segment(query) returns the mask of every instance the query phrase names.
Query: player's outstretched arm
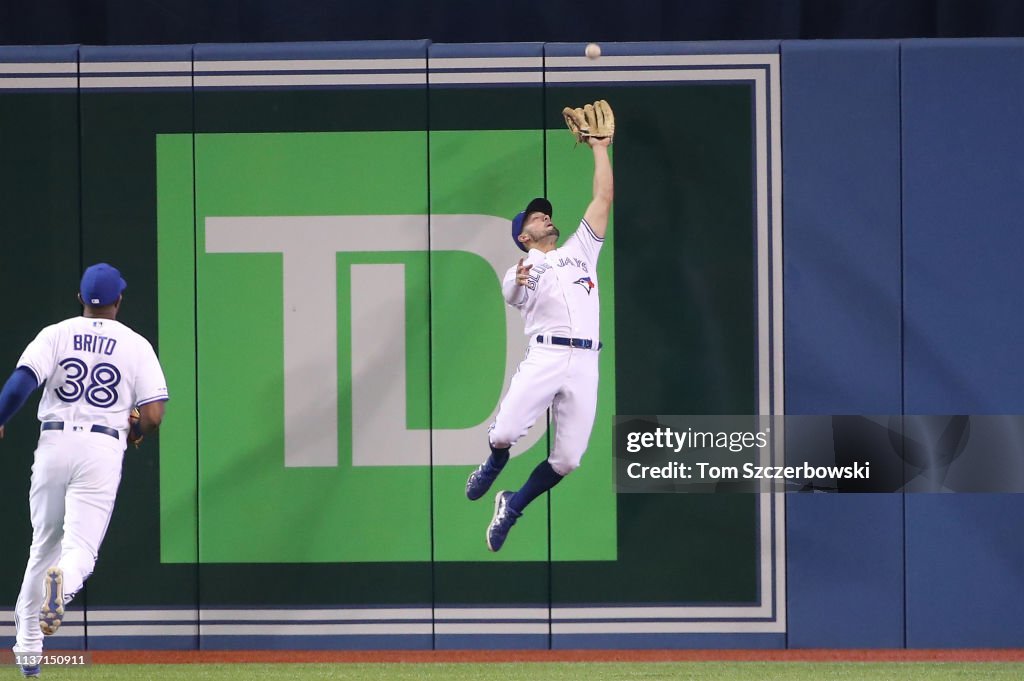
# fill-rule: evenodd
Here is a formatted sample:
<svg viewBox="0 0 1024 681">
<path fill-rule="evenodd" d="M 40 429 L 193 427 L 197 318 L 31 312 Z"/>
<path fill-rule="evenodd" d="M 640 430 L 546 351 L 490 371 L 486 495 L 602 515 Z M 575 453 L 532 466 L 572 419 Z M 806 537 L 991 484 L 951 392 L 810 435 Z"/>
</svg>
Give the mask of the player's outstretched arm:
<svg viewBox="0 0 1024 681">
<path fill-rule="evenodd" d="M 613 172 L 608 152 L 608 148 L 611 142 L 610 138 L 597 139 L 589 137 L 588 142 L 594 154 L 593 198 L 586 211 L 584 217 L 597 237 L 604 238 L 606 232 L 614 194 Z"/>
</svg>

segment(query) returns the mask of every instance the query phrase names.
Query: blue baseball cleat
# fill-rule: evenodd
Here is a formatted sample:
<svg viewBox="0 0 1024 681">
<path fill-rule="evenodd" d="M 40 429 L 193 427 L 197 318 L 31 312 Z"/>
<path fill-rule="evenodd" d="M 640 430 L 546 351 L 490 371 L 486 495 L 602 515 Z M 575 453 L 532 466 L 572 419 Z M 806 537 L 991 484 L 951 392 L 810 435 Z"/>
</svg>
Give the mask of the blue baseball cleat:
<svg viewBox="0 0 1024 681">
<path fill-rule="evenodd" d="M 509 507 L 508 503 L 515 494 L 510 491 L 499 491 L 495 498 L 495 511 L 487 531 L 487 541 L 490 551 L 495 552 L 501 549 L 511 528 L 522 514 Z"/>
<path fill-rule="evenodd" d="M 466 487 L 466 495 L 469 500 L 477 500 L 486 494 L 501 471 L 491 466 L 489 461 L 485 461 L 472 472 L 467 480 Z"/>
<path fill-rule="evenodd" d="M 36 664 L 37 665 L 20 665 L 20 669 L 23 676 L 27 678 L 36 678 L 40 676 L 40 665 Z"/>
<path fill-rule="evenodd" d="M 61 568 L 57 567 L 48 568 L 44 580 L 44 601 L 39 614 L 40 629 L 44 635 L 52 635 L 60 628 L 64 615 L 63 573 Z"/>
</svg>

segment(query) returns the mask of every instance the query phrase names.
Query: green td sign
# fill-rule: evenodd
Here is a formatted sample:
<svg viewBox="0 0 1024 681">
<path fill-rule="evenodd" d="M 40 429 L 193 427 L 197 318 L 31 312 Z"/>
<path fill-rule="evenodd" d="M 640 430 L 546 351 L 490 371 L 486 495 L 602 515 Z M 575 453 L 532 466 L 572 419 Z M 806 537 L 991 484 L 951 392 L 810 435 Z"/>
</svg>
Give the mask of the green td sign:
<svg viewBox="0 0 1024 681">
<path fill-rule="evenodd" d="M 475 561 L 500 559 L 486 551 L 484 531 L 492 510 L 487 499 L 473 504 L 462 495 L 465 477 L 487 454 L 486 435 L 503 390 L 527 346 L 518 312 L 503 304 L 499 280 L 519 256 L 510 239 L 508 219 L 531 197 L 545 192 L 541 131 L 431 132 L 422 132 L 298 133 L 168 135 L 158 136 L 160 348 L 173 398 L 161 446 L 161 548 L 164 562 L 304 562 Z M 601 264 L 604 339 L 599 413 L 583 467 L 554 492 L 551 517 L 553 558 L 557 560 L 613 560 L 616 555 L 615 501 L 611 473 L 611 416 L 614 412 L 612 247 L 606 243 Z M 552 147 L 547 154 L 549 186 L 563 234 L 571 233 L 590 198 L 590 156 Z M 540 502 L 531 508 L 500 560 L 547 560 L 547 508 Z M 517 455 L 496 485 L 516 488 L 547 451 L 549 432 L 542 421 L 513 450 Z"/>
</svg>

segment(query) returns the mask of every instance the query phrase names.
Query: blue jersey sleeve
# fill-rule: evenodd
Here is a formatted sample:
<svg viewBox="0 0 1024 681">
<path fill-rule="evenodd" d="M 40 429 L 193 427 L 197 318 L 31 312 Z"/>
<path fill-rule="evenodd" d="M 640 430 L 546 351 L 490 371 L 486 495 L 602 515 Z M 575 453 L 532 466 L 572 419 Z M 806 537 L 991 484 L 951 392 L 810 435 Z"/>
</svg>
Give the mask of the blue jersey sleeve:
<svg viewBox="0 0 1024 681">
<path fill-rule="evenodd" d="M 4 425 L 24 404 L 31 392 L 37 388 L 39 384 L 33 370 L 20 365 L 12 374 L 0 392 L 0 425 Z"/>
</svg>

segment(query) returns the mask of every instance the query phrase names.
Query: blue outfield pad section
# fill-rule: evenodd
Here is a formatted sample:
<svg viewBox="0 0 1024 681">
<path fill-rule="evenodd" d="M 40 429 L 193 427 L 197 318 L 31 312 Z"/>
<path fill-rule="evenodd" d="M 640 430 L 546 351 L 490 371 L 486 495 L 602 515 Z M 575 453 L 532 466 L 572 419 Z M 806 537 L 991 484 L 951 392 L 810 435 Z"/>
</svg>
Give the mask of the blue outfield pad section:
<svg viewBox="0 0 1024 681">
<path fill-rule="evenodd" d="M 498 43 L 474 44 L 434 43 L 429 46 L 429 58 L 491 58 L 514 57 L 541 57 L 544 52 L 544 43 Z"/>
<path fill-rule="evenodd" d="M 54 63 L 77 62 L 79 49 L 79 45 L 28 46 L 6 46 L 0 45 L 0 63 Z"/>
<path fill-rule="evenodd" d="M 899 47 L 897 42 L 842 42 L 782 43 L 786 411 L 793 414 L 899 413 L 901 407 L 899 135 Z M 897 494 L 859 496 L 787 495 L 789 647 L 899 647 L 903 645 L 902 499 Z"/>
<path fill-rule="evenodd" d="M 786 411 L 792 414 L 900 414 L 901 306 L 899 110 L 899 43 L 884 42 L 783 43 L 782 70 L 785 291 Z"/>
<path fill-rule="evenodd" d="M 926 494 L 908 494 L 906 539 L 907 569 L 907 648 L 1009 647 L 1019 648 L 1024 637 L 1024 627 L 1020 615 L 1024 608 L 1024 550 L 1021 543 L 1024 527 L 1024 495 Z"/>
<path fill-rule="evenodd" d="M 1021 217 L 1024 213 L 1024 126 L 1024 68 L 1024 40 L 993 41 L 907 41 L 903 47 L 903 126 L 906 353 L 906 413 L 1024 413 L 1024 373 L 1020 372 L 1024 319 L 1011 302 L 1024 287 L 1024 272 L 1020 258 L 1024 245 Z"/>
<path fill-rule="evenodd" d="M 80 62 L 153 62 L 176 61 L 192 62 L 194 45 L 188 45 L 160 45 L 138 46 L 92 46 L 84 45 L 79 48 Z"/>
<path fill-rule="evenodd" d="M 1020 370 L 1024 325 L 1016 301 L 1024 285 L 1020 256 L 1024 249 L 1024 232 L 1020 227 L 1024 206 L 1022 159 L 1024 155 L 1024 40 L 967 40 L 959 41 L 904 41 L 902 50 L 906 362 L 906 413 L 957 414 L 1024 413 L 1024 372 Z M 1024 503 L 1023 495 L 909 495 L 907 499 L 907 643 L 909 647 L 1019 646 L 1024 638 L 1024 548 L 1020 541 Z"/>
</svg>

